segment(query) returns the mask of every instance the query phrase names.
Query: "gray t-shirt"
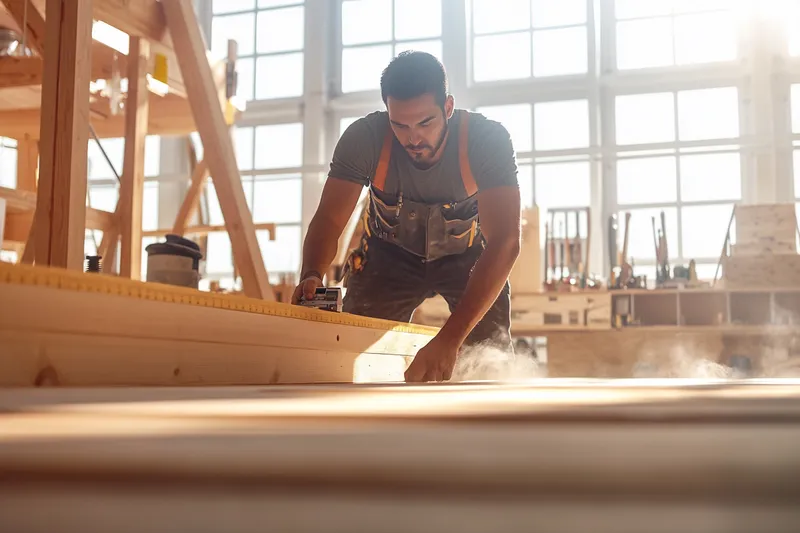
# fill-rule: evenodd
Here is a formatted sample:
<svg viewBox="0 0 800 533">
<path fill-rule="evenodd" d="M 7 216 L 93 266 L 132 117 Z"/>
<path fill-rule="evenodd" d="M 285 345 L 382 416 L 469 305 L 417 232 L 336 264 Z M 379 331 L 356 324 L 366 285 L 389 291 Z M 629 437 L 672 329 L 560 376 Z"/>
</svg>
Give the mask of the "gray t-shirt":
<svg viewBox="0 0 800 533">
<path fill-rule="evenodd" d="M 463 110 L 456 110 L 449 124 L 450 131 L 442 158 L 433 166 L 425 170 L 416 168 L 402 146 L 394 136 L 391 156 L 384 191 L 387 196 L 396 196 L 398 192 L 398 177 L 402 178 L 402 188 L 404 199 L 429 204 L 457 202 L 466 198 L 467 194 L 461 178 L 459 162 L 459 128 Z M 500 123 L 488 119 L 481 114 L 469 112 L 468 151 L 471 170 L 479 191 L 499 186 L 518 186 L 517 171 L 515 156 L 509 133 Z M 367 186 L 375 175 L 386 131 L 389 127 L 387 111 L 378 111 L 361 118 L 351 124 L 341 136 L 335 149 L 328 176 L 355 182 Z"/>
</svg>

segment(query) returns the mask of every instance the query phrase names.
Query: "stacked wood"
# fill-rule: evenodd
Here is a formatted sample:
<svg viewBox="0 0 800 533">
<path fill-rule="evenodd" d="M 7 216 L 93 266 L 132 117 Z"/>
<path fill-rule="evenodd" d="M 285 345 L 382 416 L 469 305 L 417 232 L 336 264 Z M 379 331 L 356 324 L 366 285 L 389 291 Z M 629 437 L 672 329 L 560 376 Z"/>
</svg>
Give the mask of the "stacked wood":
<svg viewBox="0 0 800 533">
<path fill-rule="evenodd" d="M 539 208 L 534 206 L 523 211 L 521 224 L 521 247 L 519 255 L 509 276 L 509 280 L 514 294 L 539 293 L 542 289 L 542 280 L 539 217 Z"/>
<path fill-rule="evenodd" d="M 740 205 L 735 208 L 736 228 L 736 243 L 733 248 L 732 255 L 759 255 L 764 254 L 797 253 L 796 242 L 797 222 L 794 204 L 766 204 L 764 205 Z"/>
<path fill-rule="evenodd" d="M 725 259 L 724 272 L 726 287 L 783 287 L 788 288 L 800 286 L 800 257 L 797 253 L 797 222 L 794 204 L 766 204 L 764 205 L 743 205 L 735 207 L 736 231 L 736 244 L 731 247 L 731 256 Z"/>
</svg>

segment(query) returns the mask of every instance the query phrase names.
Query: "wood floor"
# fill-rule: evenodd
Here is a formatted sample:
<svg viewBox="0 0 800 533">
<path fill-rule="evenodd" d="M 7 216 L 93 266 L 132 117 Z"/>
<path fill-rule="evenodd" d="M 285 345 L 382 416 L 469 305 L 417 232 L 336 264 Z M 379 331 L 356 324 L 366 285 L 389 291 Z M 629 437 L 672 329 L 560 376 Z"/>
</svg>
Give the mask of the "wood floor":
<svg viewBox="0 0 800 533">
<path fill-rule="evenodd" d="M 194 531 L 400 532 L 427 531 L 760 532 L 797 531 L 800 512 L 800 381 L 550 380 L 511 384 L 473 383 L 419 385 L 327 385 L 210 388 L 0 389 L 0 515 L 9 531 Z"/>
</svg>

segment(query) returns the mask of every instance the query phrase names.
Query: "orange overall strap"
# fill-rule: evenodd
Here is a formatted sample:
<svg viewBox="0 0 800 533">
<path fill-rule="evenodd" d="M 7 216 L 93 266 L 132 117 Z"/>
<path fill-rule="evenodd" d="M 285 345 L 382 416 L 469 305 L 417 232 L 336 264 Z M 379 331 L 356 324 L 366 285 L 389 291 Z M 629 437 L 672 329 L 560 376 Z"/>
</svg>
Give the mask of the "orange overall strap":
<svg viewBox="0 0 800 533">
<path fill-rule="evenodd" d="M 387 131 L 384 138 L 379 160 L 373 181 L 373 186 L 379 191 L 383 192 L 388 172 L 388 168 L 390 159 L 393 140 L 393 133 L 391 127 L 387 127 Z"/>
<path fill-rule="evenodd" d="M 478 188 L 471 170 L 468 151 L 468 123 L 469 113 L 465 110 L 461 112 L 461 120 L 459 132 L 459 159 L 461 178 L 468 197 L 473 195 L 478 192 Z"/>
</svg>

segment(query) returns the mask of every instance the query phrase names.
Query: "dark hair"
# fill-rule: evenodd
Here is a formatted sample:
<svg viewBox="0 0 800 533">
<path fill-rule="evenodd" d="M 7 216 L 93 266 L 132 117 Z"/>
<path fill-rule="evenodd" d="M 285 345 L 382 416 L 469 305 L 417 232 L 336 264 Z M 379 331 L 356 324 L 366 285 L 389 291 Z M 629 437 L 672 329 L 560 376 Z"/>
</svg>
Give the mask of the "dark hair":
<svg viewBox="0 0 800 533">
<path fill-rule="evenodd" d="M 394 58 L 384 70 L 381 77 L 381 95 L 385 105 L 390 96 L 399 100 L 407 100 L 415 98 L 427 93 L 433 93 L 437 105 L 444 108 L 448 90 L 448 82 L 444 66 L 436 57 L 426 52 L 414 51 L 404 51 Z"/>
</svg>

